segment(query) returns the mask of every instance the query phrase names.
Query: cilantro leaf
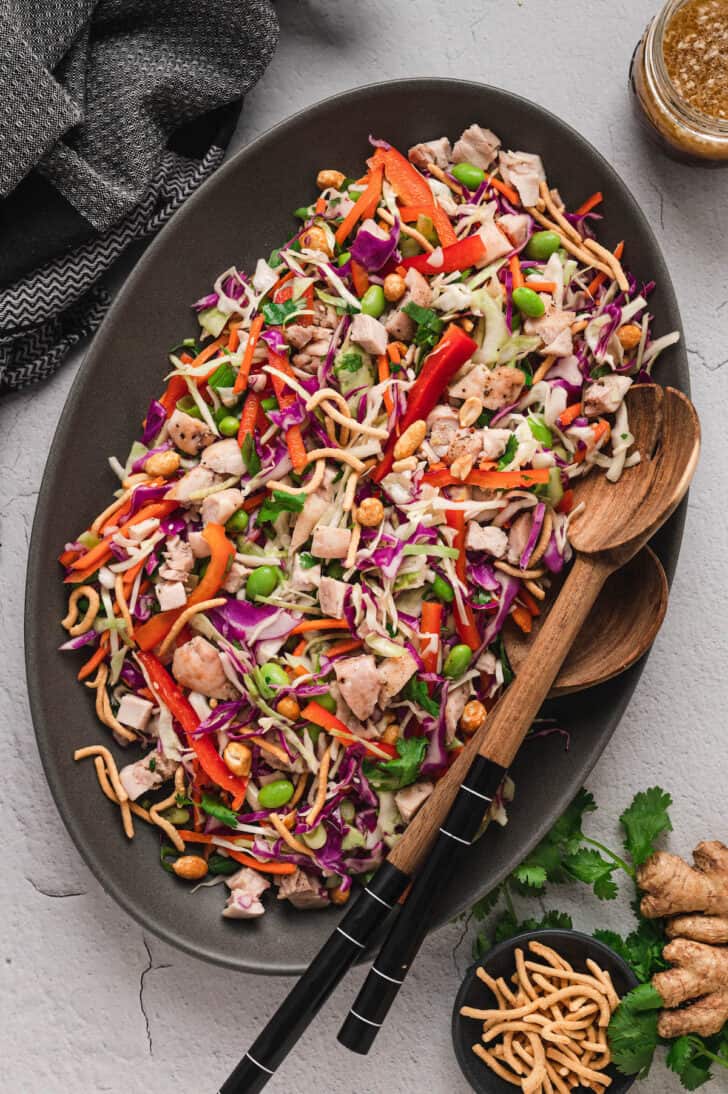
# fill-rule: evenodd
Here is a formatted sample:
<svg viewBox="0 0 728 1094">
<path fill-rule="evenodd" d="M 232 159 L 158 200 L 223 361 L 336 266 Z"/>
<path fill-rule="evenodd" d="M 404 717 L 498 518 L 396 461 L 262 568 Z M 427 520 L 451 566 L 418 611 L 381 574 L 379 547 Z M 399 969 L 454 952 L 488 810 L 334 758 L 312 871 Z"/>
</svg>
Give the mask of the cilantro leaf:
<svg viewBox="0 0 728 1094">
<path fill-rule="evenodd" d="M 200 806 L 203 811 L 219 820 L 227 826 L 233 828 L 237 828 L 237 817 L 235 813 L 216 798 L 206 794 L 203 794 L 200 802 Z"/>
<path fill-rule="evenodd" d="M 284 512 L 298 513 L 302 511 L 305 499 L 303 496 L 284 493 L 280 491 L 273 491 L 273 495 L 264 499 L 258 514 L 258 524 L 267 522 L 272 523 Z"/>
<path fill-rule="evenodd" d="M 333 368 L 335 373 L 342 371 L 346 371 L 355 373 L 361 369 L 363 365 L 363 358 L 360 352 L 349 350 L 337 355 Z"/>
<path fill-rule="evenodd" d="M 403 697 L 419 706 L 433 717 L 438 717 L 440 710 L 439 704 L 430 697 L 426 682 L 416 677 L 412 677 L 403 690 Z"/>
<path fill-rule="evenodd" d="M 302 306 L 301 300 L 291 298 L 280 303 L 267 303 L 262 306 L 262 311 L 266 324 L 279 326 L 283 325 L 291 318 L 293 314 L 301 310 Z"/>
<path fill-rule="evenodd" d="M 548 871 L 546 866 L 537 862 L 524 861 L 513 872 L 513 876 L 521 885 L 539 889 L 544 887 L 548 879 Z"/>
<path fill-rule="evenodd" d="M 245 435 L 241 449 L 242 458 L 249 475 L 253 476 L 257 475 L 261 467 L 261 461 L 257 451 L 254 438 L 251 432 Z"/>
<path fill-rule="evenodd" d="M 498 462 L 498 470 L 503 470 L 508 467 L 513 460 L 519 445 L 518 439 L 516 438 L 515 434 L 511 434 L 506 447 Z"/>
<path fill-rule="evenodd" d="M 636 795 L 628 809 L 621 814 L 620 821 L 625 830 L 624 846 L 631 856 L 635 866 L 639 866 L 653 853 L 655 840 L 663 832 L 672 830 L 672 825 L 667 811 L 672 803 L 672 797 L 659 787 L 653 787 Z"/>
<path fill-rule="evenodd" d="M 435 345 L 444 326 L 444 322 L 433 309 L 427 308 L 417 305 L 413 300 L 400 309 L 415 322 L 417 328 L 413 339 L 416 345 L 429 348 Z"/>
<path fill-rule="evenodd" d="M 612 369 L 606 364 L 600 364 L 602 365 L 597 365 L 592 368 L 589 375 L 590 380 L 595 380 L 611 373 Z"/>
<path fill-rule="evenodd" d="M 642 1079 L 648 1074 L 659 1038 L 657 1031 L 658 1011 L 664 1005 L 660 994 L 649 984 L 641 984 L 625 996 L 612 1016 L 608 1029 L 608 1035 L 613 1061 L 621 1073 L 626 1075 L 637 1074 Z"/>
<path fill-rule="evenodd" d="M 710 1058 L 704 1054 L 704 1044 L 699 1037 L 684 1035 L 673 1041 L 667 1054 L 666 1063 L 669 1068 L 679 1075 L 683 1087 L 690 1091 L 696 1090 L 711 1079 L 710 1066 Z"/>
<path fill-rule="evenodd" d="M 231 875 L 239 870 L 239 864 L 227 857 L 217 854 L 212 854 L 208 860 L 208 870 L 210 874 L 217 875 Z"/>
<path fill-rule="evenodd" d="M 413 783 L 417 777 L 426 752 L 428 743 L 425 737 L 398 738 L 397 745 L 398 757 L 382 763 L 364 762 L 363 769 L 364 776 L 377 790 L 398 790 Z"/>
<path fill-rule="evenodd" d="M 303 551 L 298 553 L 298 561 L 302 569 L 310 569 L 317 565 L 319 561 L 309 552 Z"/>
<path fill-rule="evenodd" d="M 476 921 L 482 921 L 496 906 L 501 896 L 502 886 L 497 886 L 475 903 L 471 909 L 471 914 Z"/>
<path fill-rule="evenodd" d="M 618 888 L 611 875 L 618 868 L 616 863 L 608 861 L 596 849 L 581 848 L 576 852 L 566 857 L 564 864 L 566 871 L 574 878 L 592 886 L 596 896 L 600 899 L 613 899 L 617 896 Z"/>
<path fill-rule="evenodd" d="M 232 366 L 229 362 L 223 362 L 208 379 L 207 383 L 209 388 L 232 388 L 235 382 L 235 375 Z"/>
</svg>

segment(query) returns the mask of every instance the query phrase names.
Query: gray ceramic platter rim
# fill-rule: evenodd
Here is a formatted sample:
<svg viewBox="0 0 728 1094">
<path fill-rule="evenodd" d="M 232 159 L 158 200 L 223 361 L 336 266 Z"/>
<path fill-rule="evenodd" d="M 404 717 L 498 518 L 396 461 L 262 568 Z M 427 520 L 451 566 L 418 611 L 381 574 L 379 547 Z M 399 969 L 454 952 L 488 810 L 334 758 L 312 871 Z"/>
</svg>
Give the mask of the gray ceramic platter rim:
<svg viewBox="0 0 728 1094">
<path fill-rule="evenodd" d="M 371 85 L 332 97 L 284 121 L 237 154 L 185 204 L 155 240 L 129 277 L 93 342 L 71 390 L 53 440 L 39 496 L 30 549 L 26 597 L 26 662 L 30 705 L 41 757 L 53 796 L 70 835 L 102 886 L 144 927 L 196 957 L 236 969 L 265 974 L 301 973 L 337 921 L 338 910 L 306 914 L 271 900 L 263 918 L 243 925 L 220 917 L 224 894 L 217 886 L 195 894 L 159 867 L 155 834 L 144 828 L 130 847 L 123 836 L 115 808 L 100 795 L 91 764 L 73 764 L 73 748 L 108 739 L 96 721 L 89 693 L 77 684 L 78 656 L 58 653 L 65 597 L 55 557 L 106 503 L 116 481 L 104 463 L 107 454 L 125 458 L 150 399 L 159 391 L 168 349 L 197 328 L 188 304 L 207 292 L 218 274 L 233 263 L 245 268 L 292 234 L 291 211 L 313 196 L 315 175 L 321 167 L 336 167 L 357 176 L 368 150 L 368 133 L 385 137 L 401 148 L 445 133 L 454 138 L 473 120 L 492 127 L 506 146 L 541 153 L 549 176 L 571 209 L 598 188 L 606 194 L 600 239 L 609 245 L 627 239 L 627 261 L 640 280 L 654 278 L 659 286 L 651 299 L 657 335 L 680 327 L 679 311 L 666 266 L 648 223 L 616 172 L 582 136 L 546 110 L 500 89 L 454 80 L 423 78 Z M 587 776 L 616 728 L 641 671 L 641 665 L 591 691 L 559 700 L 551 709 L 572 735 L 568 753 L 558 733 L 526 744 L 513 770 L 517 795 L 507 828 L 490 831 L 469 853 L 466 864 L 438 906 L 437 925 L 461 911 L 501 879 L 545 832 Z M 688 391 L 688 372 L 685 351 L 680 344 L 662 355 L 658 379 Z M 654 543 L 670 577 L 677 559 L 683 524 L 681 511 Z"/>
</svg>

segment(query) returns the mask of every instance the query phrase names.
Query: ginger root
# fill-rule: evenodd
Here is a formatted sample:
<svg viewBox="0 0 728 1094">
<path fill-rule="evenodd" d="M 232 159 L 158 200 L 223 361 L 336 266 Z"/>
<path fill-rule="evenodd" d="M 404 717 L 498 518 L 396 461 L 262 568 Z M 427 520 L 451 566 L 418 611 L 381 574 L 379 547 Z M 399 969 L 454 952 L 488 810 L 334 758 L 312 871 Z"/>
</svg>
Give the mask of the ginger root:
<svg viewBox="0 0 728 1094">
<path fill-rule="evenodd" d="M 637 875 L 638 886 L 646 893 L 641 902 L 641 913 L 648 918 L 659 918 L 685 912 L 706 912 L 713 915 L 728 915 L 728 847 L 717 841 L 700 843 L 693 853 L 695 869 L 678 856 L 665 852 L 654 853 L 639 869 Z"/>
<path fill-rule="evenodd" d="M 648 918 L 674 916 L 666 925 L 666 933 L 672 940 L 664 947 L 663 956 L 674 968 L 653 975 L 652 984 L 662 997 L 666 1008 L 659 1013 L 658 1031 L 662 1037 L 673 1038 L 688 1033 L 710 1036 L 720 1031 L 728 1019 L 728 947 L 716 943 L 728 943 L 728 847 L 717 841 L 699 843 L 693 852 L 694 868 L 677 856 L 663 852 L 654 853 L 638 870 L 637 881 L 644 894 L 641 903 L 642 914 Z"/>
</svg>

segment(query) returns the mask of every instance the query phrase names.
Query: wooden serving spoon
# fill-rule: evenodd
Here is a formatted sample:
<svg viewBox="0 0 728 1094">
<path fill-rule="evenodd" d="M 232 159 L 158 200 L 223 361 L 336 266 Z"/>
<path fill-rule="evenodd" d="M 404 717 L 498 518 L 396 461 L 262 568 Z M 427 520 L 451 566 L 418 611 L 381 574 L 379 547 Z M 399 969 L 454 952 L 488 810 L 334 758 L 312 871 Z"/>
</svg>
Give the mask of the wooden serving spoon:
<svg viewBox="0 0 728 1094">
<path fill-rule="evenodd" d="M 699 429 L 696 413 L 687 398 L 674 389 L 646 385 L 630 388 L 627 399 L 631 428 L 642 463 L 625 471 L 618 484 L 611 484 L 598 472 L 578 481 L 578 500 L 587 503 L 586 513 L 572 522 L 571 542 L 578 554 L 559 596 L 535 638 L 529 659 L 534 671 L 518 675 L 483 725 L 455 760 L 387 858 L 348 909 L 342 920 L 222 1087 L 219 1094 L 255 1094 L 263 1088 L 355 959 L 360 956 L 417 871 L 423 867 L 375 965 L 339 1036 L 345 1045 L 363 1053 L 368 1050 L 426 933 L 433 893 L 447 883 L 456 859 L 455 850 L 470 843 L 486 810 L 609 574 L 628 562 L 673 511 L 686 492 L 698 459 Z"/>
<path fill-rule="evenodd" d="M 580 631 L 586 624 L 608 577 L 631 560 L 672 513 L 686 493 L 697 463 L 700 444 L 699 420 L 689 399 L 675 389 L 639 384 L 629 390 L 626 401 L 630 427 L 641 462 L 625 471 L 614 485 L 603 474 L 593 473 L 575 483 L 578 504 L 584 503 L 584 510 L 572 520 L 568 535 L 576 557 L 559 594 L 534 639 L 525 670 L 516 676 L 480 731 L 476 758 L 470 763 L 447 815 L 441 811 L 445 794 L 437 792 L 460 766 L 456 760 L 387 860 L 410 874 L 427 854 L 435 822 L 438 836 L 339 1034 L 339 1041 L 357 1053 L 368 1052 L 427 932 L 435 894 L 448 884 L 462 850 L 474 840 L 487 805 L 491 802 Z"/>
<path fill-rule="evenodd" d="M 667 609 L 669 589 L 665 572 L 659 558 L 647 545 L 631 561 L 608 577 L 598 597 L 587 622 L 581 629 L 563 663 L 548 696 L 553 697 L 583 690 L 605 682 L 628 669 L 649 650 L 661 626 Z M 511 666 L 516 676 L 526 662 L 537 635 L 549 613 L 554 593 L 552 589 L 549 600 L 544 602 L 542 615 L 533 620 L 533 628 L 530 634 L 524 634 L 510 619 L 504 630 L 505 649 Z"/>
</svg>

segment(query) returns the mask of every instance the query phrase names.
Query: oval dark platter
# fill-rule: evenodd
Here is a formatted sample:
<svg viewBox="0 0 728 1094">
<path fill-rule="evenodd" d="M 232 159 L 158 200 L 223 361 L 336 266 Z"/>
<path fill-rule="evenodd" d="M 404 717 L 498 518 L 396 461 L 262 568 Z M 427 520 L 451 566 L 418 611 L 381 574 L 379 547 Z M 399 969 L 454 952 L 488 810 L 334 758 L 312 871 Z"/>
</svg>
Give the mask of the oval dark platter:
<svg viewBox="0 0 728 1094">
<path fill-rule="evenodd" d="M 97 724 L 89 693 L 77 683 L 78 658 L 56 652 L 63 636 L 58 621 L 65 613 L 65 594 L 55 558 L 64 545 L 106 505 L 117 482 L 105 463 L 108 454 L 125 458 L 150 400 L 159 391 L 169 348 L 197 329 L 189 304 L 208 291 L 218 273 L 234 263 L 246 269 L 292 233 L 291 211 L 313 196 L 315 175 L 321 167 L 337 167 L 358 178 L 371 132 L 405 149 L 420 140 L 447 134 L 454 138 L 473 120 L 492 127 L 507 147 L 539 153 L 569 208 L 599 188 L 606 194 L 599 240 L 612 247 L 621 239 L 628 241 L 625 260 L 640 280 L 656 279 L 657 288 L 651 298 L 656 336 L 680 327 L 679 312 L 667 268 L 649 224 L 617 173 L 583 137 L 549 112 L 510 93 L 475 83 L 424 78 L 372 85 L 332 97 L 284 121 L 234 156 L 172 219 L 134 269 L 90 347 L 59 420 L 40 491 L 29 556 L 26 610 L 27 677 L 32 714 L 47 779 L 62 817 L 77 847 L 106 890 L 146 928 L 197 957 L 241 970 L 267 974 L 300 974 L 334 926 L 338 912 L 302 913 L 274 900 L 263 918 L 242 924 L 221 918 L 222 893 L 214 887 L 191 896 L 188 889 L 159 867 L 156 834 L 143 829 L 130 847 L 122 832 L 115 809 L 100 794 L 90 767 L 73 763 L 73 748 L 107 738 L 106 730 Z M 589 773 L 615 730 L 642 669 L 638 664 L 622 676 L 590 691 L 558 700 L 548 708 L 570 732 L 570 749 L 558 733 L 526 743 L 512 772 L 517 788 L 507 828 L 490 831 L 469 853 L 466 867 L 439 903 L 437 924 L 461 911 L 509 872 L 551 825 Z M 656 370 L 660 381 L 688 390 L 687 357 L 681 343 L 665 352 Z M 670 578 L 678 556 L 684 511 L 680 510 L 654 543 Z"/>
</svg>

